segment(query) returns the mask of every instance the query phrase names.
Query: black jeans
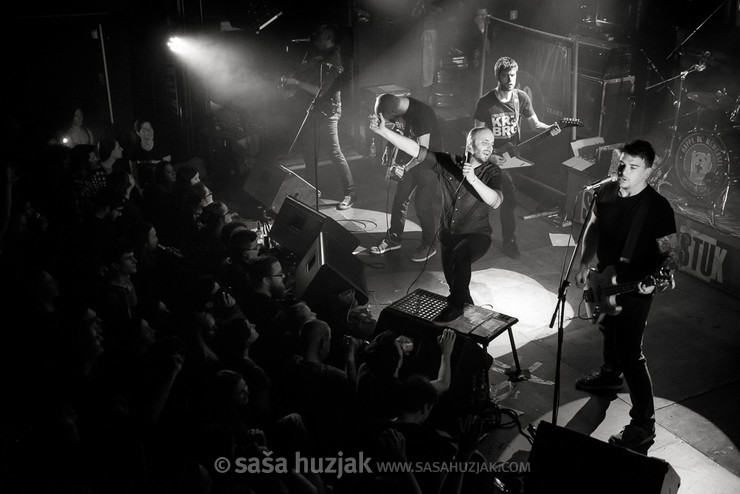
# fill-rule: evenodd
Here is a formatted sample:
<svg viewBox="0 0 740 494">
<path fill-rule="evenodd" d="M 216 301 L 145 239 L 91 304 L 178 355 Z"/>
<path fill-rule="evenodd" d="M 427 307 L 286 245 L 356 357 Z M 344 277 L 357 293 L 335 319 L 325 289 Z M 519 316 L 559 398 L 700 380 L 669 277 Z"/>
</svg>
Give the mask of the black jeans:
<svg viewBox="0 0 740 494">
<path fill-rule="evenodd" d="M 622 307 L 621 313 L 614 316 L 608 316 L 604 319 L 602 331 L 604 336 L 603 355 L 604 361 L 603 372 L 618 375 L 622 372 L 629 388 L 632 405 L 630 412 L 631 424 L 650 431 L 654 430 L 655 414 L 652 384 L 646 361 L 642 349 L 643 334 L 653 297 L 641 295 L 631 294 L 619 297 L 618 302 Z"/>
<path fill-rule="evenodd" d="M 490 247 L 491 239 L 489 235 L 475 233 L 471 234 L 455 235 L 443 230 L 440 235 L 441 258 L 445 279 L 448 284 L 450 291 L 448 298 L 448 303 L 453 306 L 462 308 L 465 303 L 473 303 L 469 288 L 472 274 L 472 263 L 484 256 Z"/>
<path fill-rule="evenodd" d="M 436 174 L 431 170 L 423 166 L 419 165 L 404 173 L 403 177 L 397 186 L 391 210 L 391 221 L 388 236 L 394 243 L 400 242 L 405 226 L 411 195 L 415 192 L 415 206 L 422 233 L 422 246 L 426 247 L 434 244 L 437 225 L 437 219 L 434 213 L 434 205 L 440 203 L 440 189 Z"/>
</svg>

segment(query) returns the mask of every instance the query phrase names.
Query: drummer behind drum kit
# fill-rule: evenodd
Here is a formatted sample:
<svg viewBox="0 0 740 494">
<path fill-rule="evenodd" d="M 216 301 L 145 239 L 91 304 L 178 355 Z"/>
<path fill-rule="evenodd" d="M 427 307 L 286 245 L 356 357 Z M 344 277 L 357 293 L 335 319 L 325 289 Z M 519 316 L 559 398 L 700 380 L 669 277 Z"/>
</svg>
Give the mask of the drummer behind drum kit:
<svg viewBox="0 0 740 494">
<path fill-rule="evenodd" d="M 666 185 L 670 186 L 679 185 L 693 200 L 683 197 L 681 202 L 708 207 L 712 219 L 724 213 L 731 187 L 738 183 L 740 168 L 740 95 L 734 100 L 724 89 L 713 92 L 688 92 L 685 97 L 699 105 L 698 116 L 694 128 L 683 134 L 678 134 L 678 120 L 683 92 L 683 81 L 688 73 L 706 69 L 705 61 L 701 62 L 677 76 L 681 78 L 676 105 L 676 113 L 673 120 L 671 145 L 651 176 L 650 182 L 657 190 Z M 669 174 L 675 176 L 677 185 L 668 181 Z M 685 195 L 675 188 L 671 191 L 679 196 Z M 671 79 L 662 82 L 668 83 Z"/>
</svg>

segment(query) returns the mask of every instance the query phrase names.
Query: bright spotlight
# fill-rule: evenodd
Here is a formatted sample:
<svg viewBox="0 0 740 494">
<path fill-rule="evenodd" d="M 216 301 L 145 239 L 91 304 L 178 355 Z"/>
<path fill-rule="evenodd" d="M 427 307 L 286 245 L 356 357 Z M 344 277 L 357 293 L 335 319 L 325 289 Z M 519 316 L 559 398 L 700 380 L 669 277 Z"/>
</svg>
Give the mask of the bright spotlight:
<svg viewBox="0 0 740 494">
<path fill-rule="evenodd" d="M 169 39 L 167 43 L 168 47 L 175 53 L 183 53 L 186 48 L 186 43 L 180 37 L 174 36 Z"/>
</svg>

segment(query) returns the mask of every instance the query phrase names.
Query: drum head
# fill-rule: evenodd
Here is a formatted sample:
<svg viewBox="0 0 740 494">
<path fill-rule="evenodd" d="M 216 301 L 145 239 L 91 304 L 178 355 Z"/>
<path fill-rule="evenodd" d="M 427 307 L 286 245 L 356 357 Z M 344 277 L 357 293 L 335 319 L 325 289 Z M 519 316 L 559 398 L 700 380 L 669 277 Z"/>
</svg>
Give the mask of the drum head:
<svg viewBox="0 0 740 494">
<path fill-rule="evenodd" d="M 680 184 L 690 193 L 695 196 L 702 197 L 711 196 L 718 192 L 717 188 L 721 182 L 720 177 L 727 175 L 729 158 L 727 148 L 721 138 L 706 131 L 698 130 L 690 133 L 681 139 L 675 154 L 675 171 Z"/>
</svg>

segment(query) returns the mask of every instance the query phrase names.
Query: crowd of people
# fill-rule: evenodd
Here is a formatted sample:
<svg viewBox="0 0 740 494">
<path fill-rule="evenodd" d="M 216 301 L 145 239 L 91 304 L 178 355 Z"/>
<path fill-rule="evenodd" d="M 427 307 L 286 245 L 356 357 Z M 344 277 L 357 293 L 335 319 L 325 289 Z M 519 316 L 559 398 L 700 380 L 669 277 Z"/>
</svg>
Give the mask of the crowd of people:
<svg viewBox="0 0 740 494">
<path fill-rule="evenodd" d="M 433 380 L 402 367 L 408 356 L 395 331 L 384 330 L 369 341 L 354 337 L 350 314 L 357 304 L 352 294 L 327 294 L 327 301 L 312 307 L 291 297 L 292 274 L 279 249 L 266 249 L 255 229 L 218 200 L 200 175 L 203 162 L 173 163 L 165 145 L 140 144 L 154 139 L 151 121 L 136 122 L 137 141 L 123 144 L 111 136 L 87 144 L 45 143 L 40 153 L 11 155 L 2 173 L 3 215 L 0 273 L 3 287 L 4 345 L 0 412 L 3 492 L 270 492 L 438 492 L 459 492 L 463 485 L 459 475 L 370 473 L 342 476 L 292 468 L 269 475 L 222 473 L 215 459 L 312 458 L 348 457 L 362 453 L 375 459 L 446 461 L 473 454 L 481 427 L 472 422 L 461 428 L 458 402 L 454 416 L 445 413 L 445 392 L 450 386 L 455 333 L 446 329 L 438 339 L 439 371 Z"/>
</svg>

